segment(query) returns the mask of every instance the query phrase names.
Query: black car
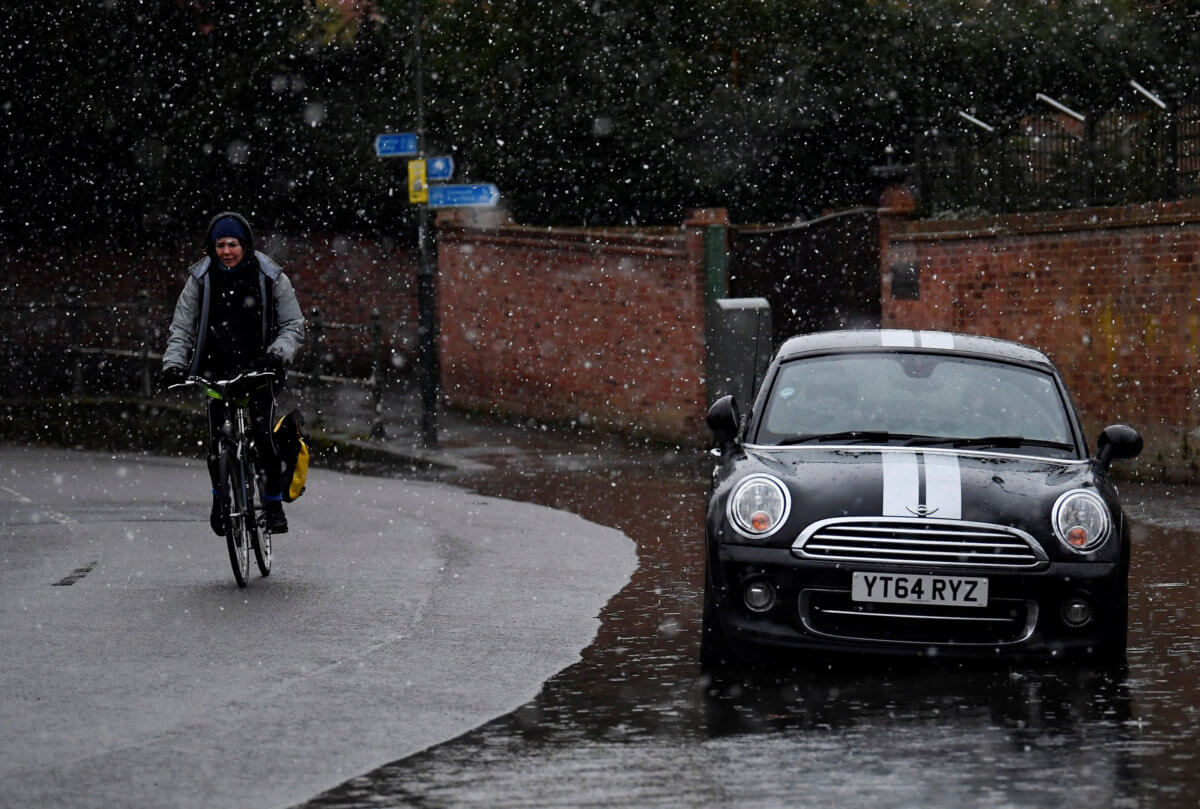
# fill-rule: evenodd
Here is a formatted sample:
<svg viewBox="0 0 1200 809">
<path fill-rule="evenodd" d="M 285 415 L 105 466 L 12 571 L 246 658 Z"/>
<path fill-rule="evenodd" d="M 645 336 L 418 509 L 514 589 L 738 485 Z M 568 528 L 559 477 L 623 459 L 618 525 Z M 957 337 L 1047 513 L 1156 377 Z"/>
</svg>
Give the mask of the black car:
<svg viewBox="0 0 1200 809">
<path fill-rule="evenodd" d="M 1137 431 L 1119 424 L 1102 431 L 1095 456 L 1090 453 L 1064 381 L 1042 352 L 1004 340 L 939 332 L 891 330 L 855 330 L 811 334 L 787 340 L 769 364 L 752 409 L 743 419 L 731 395 L 718 400 L 707 414 L 718 458 L 707 514 L 702 660 L 710 664 L 733 657 L 773 657 L 773 651 L 880 653 L 958 658 L 1122 656 L 1126 644 L 1129 525 L 1107 471 L 1112 460 L 1136 457 L 1143 445 Z"/>
</svg>

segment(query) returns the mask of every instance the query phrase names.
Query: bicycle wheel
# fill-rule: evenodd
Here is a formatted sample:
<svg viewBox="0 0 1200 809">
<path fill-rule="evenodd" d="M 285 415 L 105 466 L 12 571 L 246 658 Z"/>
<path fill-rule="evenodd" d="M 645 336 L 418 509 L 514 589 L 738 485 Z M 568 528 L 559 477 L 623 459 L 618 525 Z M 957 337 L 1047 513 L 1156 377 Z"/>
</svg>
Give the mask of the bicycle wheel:
<svg viewBox="0 0 1200 809">
<path fill-rule="evenodd" d="M 255 475 L 256 485 L 248 486 L 251 508 L 251 512 L 253 516 L 252 543 L 258 568 L 263 577 L 269 576 L 272 562 L 272 553 L 271 534 L 267 527 L 265 517 L 265 508 L 262 495 L 264 483 L 263 474 L 259 473 Z"/>
<path fill-rule="evenodd" d="M 230 512 L 226 535 L 228 548 L 235 578 L 239 587 L 243 588 L 247 586 L 249 575 L 249 556 L 251 541 L 249 526 L 253 519 L 247 502 L 245 474 L 242 464 L 232 453 L 227 457 L 227 484 L 230 497 Z"/>
</svg>

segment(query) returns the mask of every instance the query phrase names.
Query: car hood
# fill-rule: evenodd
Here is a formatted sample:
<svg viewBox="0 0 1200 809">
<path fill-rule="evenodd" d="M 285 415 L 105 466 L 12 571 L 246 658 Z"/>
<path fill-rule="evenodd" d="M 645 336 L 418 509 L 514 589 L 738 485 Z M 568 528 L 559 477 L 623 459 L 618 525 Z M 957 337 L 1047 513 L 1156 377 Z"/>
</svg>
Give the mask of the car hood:
<svg viewBox="0 0 1200 809">
<path fill-rule="evenodd" d="M 1068 489 L 1095 486 L 1093 471 L 1089 463 L 983 453 L 895 447 L 854 449 L 791 448 L 775 451 L 747 451 L 747 460 L 787 482 L 792 498 L 791 527 L 794 531 L 819 520 L 850 516 L 919 517 L 998 524 L 1019 527 L 1036 535 L 1047 536 L 1051 531 L 1051 513 L 1055 500 Z"/>
</svg>

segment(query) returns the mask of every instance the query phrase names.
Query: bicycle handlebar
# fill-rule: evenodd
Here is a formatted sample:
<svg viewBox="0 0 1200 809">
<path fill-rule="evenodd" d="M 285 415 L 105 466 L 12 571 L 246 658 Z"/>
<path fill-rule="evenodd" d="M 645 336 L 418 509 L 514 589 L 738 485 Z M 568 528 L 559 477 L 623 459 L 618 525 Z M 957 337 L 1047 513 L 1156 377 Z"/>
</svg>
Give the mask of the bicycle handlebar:
<svg viewBox="0 0 1200 809">
<path fill-rule="evenodd" d="M 208 389 L 220 391 L 227 390 L 243 380 L 250 381 L 269 378 L 274 379 L 274 372 L 268 371 L 249 371 L 242 373 L 231 379 L 212 381 L 199 376 L 189 376 L 185 381 L 168 386 L 167 390 L 174 390 L 199 385 Z"/>
</svg>

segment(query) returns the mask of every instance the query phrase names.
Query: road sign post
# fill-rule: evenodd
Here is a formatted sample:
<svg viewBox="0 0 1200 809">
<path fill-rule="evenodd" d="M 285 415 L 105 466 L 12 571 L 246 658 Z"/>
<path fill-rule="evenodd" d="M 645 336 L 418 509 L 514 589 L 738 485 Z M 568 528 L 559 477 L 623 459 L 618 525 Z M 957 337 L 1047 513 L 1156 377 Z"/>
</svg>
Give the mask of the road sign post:
<svg viewBox="0 0 1200 809">
<path fill-rule="evenodd" d="M 374 145 L 376 155 L 383 158 L 400 157 L 416 158 L 408 161 L 407 189 L 410 203 L 417 205 L 417 252 L 418 364 L 422 397 L 421 435 L 426 446 L 435 447 L 438 441 L 438 413 L 441 393 L 440 380 L 439 327 L 437 307 L 436 266 L 431 259 L 429 212 L 431 208 L 454 207 L 493 207 L 499 202 L 500 193 L 494 184 L 429 184 L 450 179 L 454 172 L 454 159 L 449 156 L 426 158 L 424 152 L 424 110 L 422 90 L 423 71 L 420 32 L 420 1 L 413 0 L 413 49 L 415 57 L 415 87 L 417 106 L 417 132 L 377 134 Z"/>
</svg>

